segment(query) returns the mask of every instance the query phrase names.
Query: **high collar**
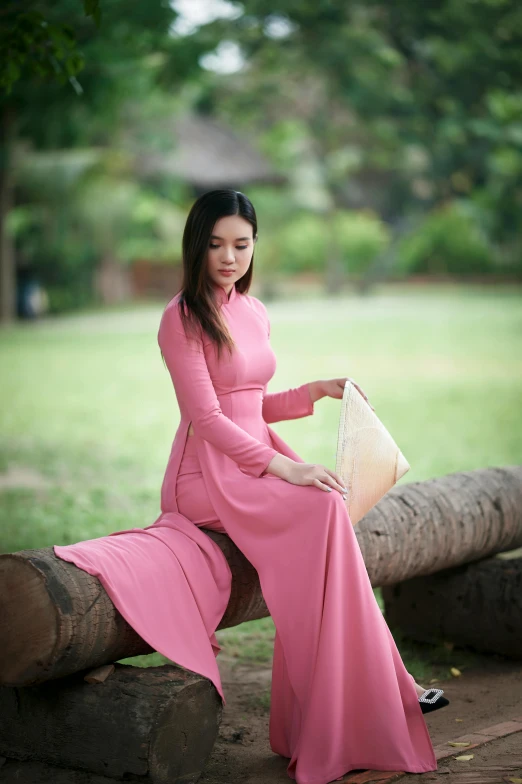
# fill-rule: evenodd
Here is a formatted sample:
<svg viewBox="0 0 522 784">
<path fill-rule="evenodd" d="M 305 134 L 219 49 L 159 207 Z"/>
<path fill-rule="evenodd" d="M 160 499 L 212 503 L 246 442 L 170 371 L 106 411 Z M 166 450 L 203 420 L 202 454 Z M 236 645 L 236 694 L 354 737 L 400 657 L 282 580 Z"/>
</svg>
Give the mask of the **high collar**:
<svg viewBox="0 0 522 784">
<path fill-rule="evenodd" d="M 230 293 L 229 298 L 224 287 L 219 284 L 213 282 L 214 287 L 216 291 L 218 298 L 222 305 L 228 305 L 232 303 L 237 296 L 237 292 L 235 284 L 233 286 Z"/>
</svg>

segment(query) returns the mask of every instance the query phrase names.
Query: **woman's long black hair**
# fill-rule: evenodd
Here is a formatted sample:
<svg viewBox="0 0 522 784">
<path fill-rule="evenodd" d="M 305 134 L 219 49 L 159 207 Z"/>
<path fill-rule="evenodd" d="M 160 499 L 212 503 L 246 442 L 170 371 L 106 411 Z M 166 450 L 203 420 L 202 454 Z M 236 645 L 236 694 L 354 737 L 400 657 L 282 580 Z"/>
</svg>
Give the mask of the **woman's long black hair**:
<svg viewBox="0 0 522 784">
<path fill-rule="evenodd" d="M 216 343 L 219 358 L 222 349 L 226 346 L 231 353 L 235 344 L 220 313 L 218 294 L 208 273 L 206 259 L 212 233 L 216 222 L 224 216 L 239 215 L 252 225 L 254 243 L 257 238 L 257 217 L 252 203 L 242 192 L 230 189 L 215 189 L 202 194 L 193 204 L 188 215 L 183 234 L 182 249 L 183 277 L 179 302 L 180 314 L 186 334 L 191 330 L 194 335 L 199 331 L 199 327 Z M 248 292 L 252 279 L 254 256 L 247 271 L 235 284 L 236 291 L 240 293 Z"/>
</svg>

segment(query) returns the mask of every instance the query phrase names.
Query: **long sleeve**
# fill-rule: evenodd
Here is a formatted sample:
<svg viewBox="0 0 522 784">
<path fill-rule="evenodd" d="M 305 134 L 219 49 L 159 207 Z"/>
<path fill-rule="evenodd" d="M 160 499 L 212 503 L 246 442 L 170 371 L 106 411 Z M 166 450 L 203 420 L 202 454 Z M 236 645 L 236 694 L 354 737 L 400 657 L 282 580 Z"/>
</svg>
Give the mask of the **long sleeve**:
<svg viewBox="0 0 522 784">
<path fill-rule="evenodd" d="M 209 373 L 201 339 L 186 337 L 177 304 L 166 307 L 161 320 L 158 335 L 158 341 L 170 374 L 179 404 L 189 416 L 195 433 L 213 445 L 232 459 L 246 472 L 259 477 L 276 454 L 276 450 L 253 437 L 223 414 Z"/>
<path fill-rule="evenodd" d="M 267 424 L 282 421 L 300 418 L 314 414 L 314 404 L 311 397 L 308 382 L 300 386 L 283 391 L 266 394 L 267 385 L 265 385 L 262 409 L 262 416 Z"/>
</svg>

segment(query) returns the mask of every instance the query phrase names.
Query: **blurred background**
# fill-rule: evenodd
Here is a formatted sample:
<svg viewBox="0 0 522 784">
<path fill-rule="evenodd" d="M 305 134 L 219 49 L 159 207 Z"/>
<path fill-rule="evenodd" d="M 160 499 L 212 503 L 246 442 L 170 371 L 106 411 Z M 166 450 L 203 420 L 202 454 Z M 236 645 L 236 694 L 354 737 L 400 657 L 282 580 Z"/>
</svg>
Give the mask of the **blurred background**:
<svg viewBox="0 0 522 784">
<path fill-rule="evenodd" d="M 522 6 L 514 0 L 446 0 L 421 4 L 412 0 L 289 0 L 232 2 L 224 0 L 56 0 L 52 3 L 6 0 L 0 16 L 1 155 L 0 166 L 0 547 L 3 552 L 75 542 L 133 526 L 150 525 L 159 514 L 159 490 L 180 413 L 155 340 L 163 308 L 180 288 L 181 236 L 190 205 L 204 191 L 225 186 L 243 191 L 253 202 L 260 221 L 252 293 L 265 302 L 272 322 L 271 341 L 279 361 L 271 392 L 321 378 L 351 376 L 361 385 L 412 466 L 402 482 L 418 481 L 460 470 L 522 463 Z M 273 425 L 304 459 L 334 468 L 339 401 L 322 399 L 313 417 Z M 272 619 L 264 619 L 260 656 L 266 659 Z"/>
</svg>

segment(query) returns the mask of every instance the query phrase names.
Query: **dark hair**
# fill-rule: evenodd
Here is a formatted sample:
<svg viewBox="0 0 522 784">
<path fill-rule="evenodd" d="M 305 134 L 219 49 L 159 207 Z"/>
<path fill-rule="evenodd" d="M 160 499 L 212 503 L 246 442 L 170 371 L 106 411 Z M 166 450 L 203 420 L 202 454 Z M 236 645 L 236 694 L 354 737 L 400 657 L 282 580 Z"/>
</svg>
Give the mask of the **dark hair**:
<svg viewBox="0 0 522 784">
<path fill-rule="evenodd" d="M 224 216 L 238 215 L 250 222 L 253 228 L 253 240 L 257 240 L 257 217 L 252 203 L 242 192 L 230 189 L 218 189 L 205 192 L 194 202 L 187 217 L 182 240 L 182 252 L 183 274 L 180 299 L 178 304 L 180 315 L 186 334 L 190 331 L 196 334 L 199 326 L 216 343 L 219 358 L 222 348 L 227 347 L 231 353 L 235 344 L 220 313 L 218 295 L 208 273 L 206 259 L 211 235 L 216 222 Z M 253 256 L 247 272 L 234 284 L 237 292 L 246 293 L 251 286 L 254 258 Z"/>
</svg>

